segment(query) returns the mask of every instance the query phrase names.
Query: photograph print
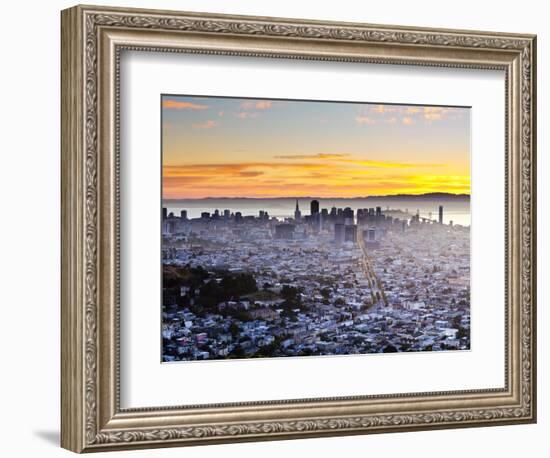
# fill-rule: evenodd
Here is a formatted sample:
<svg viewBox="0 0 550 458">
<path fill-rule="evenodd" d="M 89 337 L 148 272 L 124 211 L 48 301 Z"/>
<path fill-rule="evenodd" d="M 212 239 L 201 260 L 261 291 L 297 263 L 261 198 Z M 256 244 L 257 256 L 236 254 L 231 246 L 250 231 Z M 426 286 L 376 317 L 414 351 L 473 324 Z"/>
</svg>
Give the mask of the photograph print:
<svg viewBox="0 0 550 458">
<path fill-rule="evenodd" d="M 162 162 L 162 197 L 161 216 L 162 252 L 162 362 L 259 358 L 334 356 L 382 353 L 470 350 L 470 107 L 354 102 L 266 99 L 181 95 L 161 95 Z"/>
</svg>

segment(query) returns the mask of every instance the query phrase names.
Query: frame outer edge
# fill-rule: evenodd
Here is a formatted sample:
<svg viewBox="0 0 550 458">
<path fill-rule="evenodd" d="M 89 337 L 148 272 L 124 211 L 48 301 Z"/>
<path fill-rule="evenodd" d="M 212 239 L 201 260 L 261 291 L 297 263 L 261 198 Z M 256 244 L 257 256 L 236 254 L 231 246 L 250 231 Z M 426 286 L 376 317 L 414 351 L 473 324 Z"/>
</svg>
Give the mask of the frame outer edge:
<svg viewBox="0 0 550 458">
<path fill-rule="evenodd" d="M 84 206 L 83 186 L 85 162 L 84 157 L 84 126 L 83 65 L 84 53 L 80 46 L 82 42 L 82 15 L 80 6 L 61 11 L 61 193 L 61 426 L 60 443 L 61 447 L 79 453 L 85 449 L 85 425 L 84 328 L 85 324 L 84 281 L 84 248 L 83 244 L 84 224 L 83 210 Z"/>
<path fill-rule="evenodd" d="M 531 120 L 531 135 L 530 139 L 531 147 L 531 186 L 530 190 L 531 204 L 531 252 L 529 253 L 531 262 L 531 322 L 530 324 L 531 332 L 531 417 L 532 423 L 537 423 L 538 408 L 537 349 L 537 248 L 537 78 L 537 54 L 538 38 L 535 34 L 531 39 L 530 47 L 531 85 L 531 104 L 530 108 Z"/>
<path fill-rule="evenodd" d="M 381 37 L 373 36 L 374 41 L 386 41 L 444 48 L 463 47 L 525 53 L 519 73 L 531 72 L 523 81 L 529 89 L 522 93 L 524 97 L 523 116 L 529 117 L 523 127 L 522 144 L 527 150 L 523 157 L 523 189 L 519 190 L 521 198 L 527 201 L 520 212 L 526 220 L 520 252 L 524 256 L 522 305 L 525 312 L 524 355 L 521 386 L 526 381 L 521 406 L 486 411 L 490 417 L 483 417 L 484 411 L 471 411 L 472 418 L 458 421 L 447 418 L 448 412 L 443 412 L 440 421 L 430 412 L 420 414 L 420 420 L 404 415 L 401 427 L 390 418 L 368 431 L 358 418 L 311 419 L 293 422 L 227 424 L 207 426 L 195 425 L 188 428 L 135 429 L 126 431 L 102 431 L 98 415 L 101 392 L 101 373 L 97 368 L 98 313 L 101 272 L 97 270 L 98 205 L 99 201 L 98 179 L 97 134 L 97 52 L 94 34 L 95 26 L 197 31 L 208 34 L 218 32 L 228 36 L 247 36 L 255 33 L 254 26 L 270 27 L 266 36 L 280 38 L 288 35 L 314 39 L 365 41 L 373 32 L 368 30 L 372 25 L 358 24 L 352 36 L 340 37 L 330 28 L 353 25 L 299 20 L 249 17 L 103 7 L 77 6 L 62 12 L 62 81 L 61 123 L 62 227 L 61 259 L 62 331 L 61 366 L 62 386 L 62 419 L 61 446 L 75 452 L 232 442 L 330 436 L 371 432 L 401 431 L 533 422 L 536 418 L 536 331 L 535 327 L 536 289 L 536 165 L 535 161 L 536 147 L 536 36 L 467 31 L 450 31 L 441 36 L 442 30 L 377 25 L 386 33 Z M 148 16 L 156 13 L 160 25 L 151 23 Z M 121 22 L 117 13 L 128 13 L 127 22 Z M 243 31 L 234 21 L 240 18 L 246 26 Z M 95 13 L 103 20 L 94 24 Z M 473 42 L 468 41 L 470 33 L 476 35 Z"/>
</svg>

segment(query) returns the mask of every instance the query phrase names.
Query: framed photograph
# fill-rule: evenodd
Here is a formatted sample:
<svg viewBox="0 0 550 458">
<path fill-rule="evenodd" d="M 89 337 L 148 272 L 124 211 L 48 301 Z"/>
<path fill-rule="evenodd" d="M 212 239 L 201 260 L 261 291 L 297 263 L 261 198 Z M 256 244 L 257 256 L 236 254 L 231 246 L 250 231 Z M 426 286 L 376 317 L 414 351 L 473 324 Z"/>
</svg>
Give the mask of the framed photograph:
<svg viewBox="0 0 550 458">
<path fill-rule="evenodd" d="M 82 6 L 62 11 L 62 447 L 80 452 L 536 422 L 535 229 L 536 37 L 529 35 Z"/>
</svg>

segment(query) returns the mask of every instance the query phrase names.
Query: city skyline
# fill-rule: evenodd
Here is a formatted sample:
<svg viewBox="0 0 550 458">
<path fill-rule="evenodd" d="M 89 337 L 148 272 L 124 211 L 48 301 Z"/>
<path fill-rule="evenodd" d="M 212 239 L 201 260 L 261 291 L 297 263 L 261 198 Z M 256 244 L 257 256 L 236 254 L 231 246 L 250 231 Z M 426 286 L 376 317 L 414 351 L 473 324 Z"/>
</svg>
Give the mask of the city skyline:
<svg viewBox="0 0 550 458">
<path fill-rule="evenodd" d="M 376 195 L 417 194 L 436 192 L 470 194 L 470 124 L 469 108 L 356 103 L 201 97 L 164 95 L 162 99 L 163 175 L 163 199 L 198 199 L 211 197 L 266 198 L 289 197 L 350 198 Z"/>
</svg>

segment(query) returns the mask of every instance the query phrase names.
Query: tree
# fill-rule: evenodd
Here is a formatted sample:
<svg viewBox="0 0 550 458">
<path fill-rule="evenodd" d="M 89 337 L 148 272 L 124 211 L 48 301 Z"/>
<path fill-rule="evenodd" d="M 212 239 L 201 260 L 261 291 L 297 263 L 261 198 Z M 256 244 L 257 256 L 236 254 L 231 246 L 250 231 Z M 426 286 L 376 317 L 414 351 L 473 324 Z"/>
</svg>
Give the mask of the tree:
<svg viewBox="0 0 550 458">
<path fill-rule="evenodd" d="M 223 290 L 216 281 L 209 281 L 200 288 L 199 299 L 200 305 L 206 308 L 212 308 L 216 306 L 225 299 Z"/>
<path fill-rule="evenodd" d="M 453 317 L 452 322 L 452 327 L 457 329 L 460 328 L 461 324 L 461 317 L 460 315 L 456 315 L 458 316 Z"/>
<path fill-rule="evenodd" d="M 239 337 L 238 336 L 240 332 L 240 328 L 239 326 L 236 322 L 232 321 L 229 327 L 229 331 L 231 334 L 233 338 Z"/>
<path fill-rule="evenodd" d="M 237 344 L 229 355 L 229 357 L 234 358 L 241 358 L 245 356 L 245 354 L 243 349 L 238 343 L 238 346 Z"/>
<path fill-rule="evenodd" d="M 283 285 L 282 289 L 281 290 L 281 296 L 285 301 L 292 302 L 296 301 L 297 296 L 299 292 L 298 288 L 291 286 L 287 285 Z"/>
</svg>

